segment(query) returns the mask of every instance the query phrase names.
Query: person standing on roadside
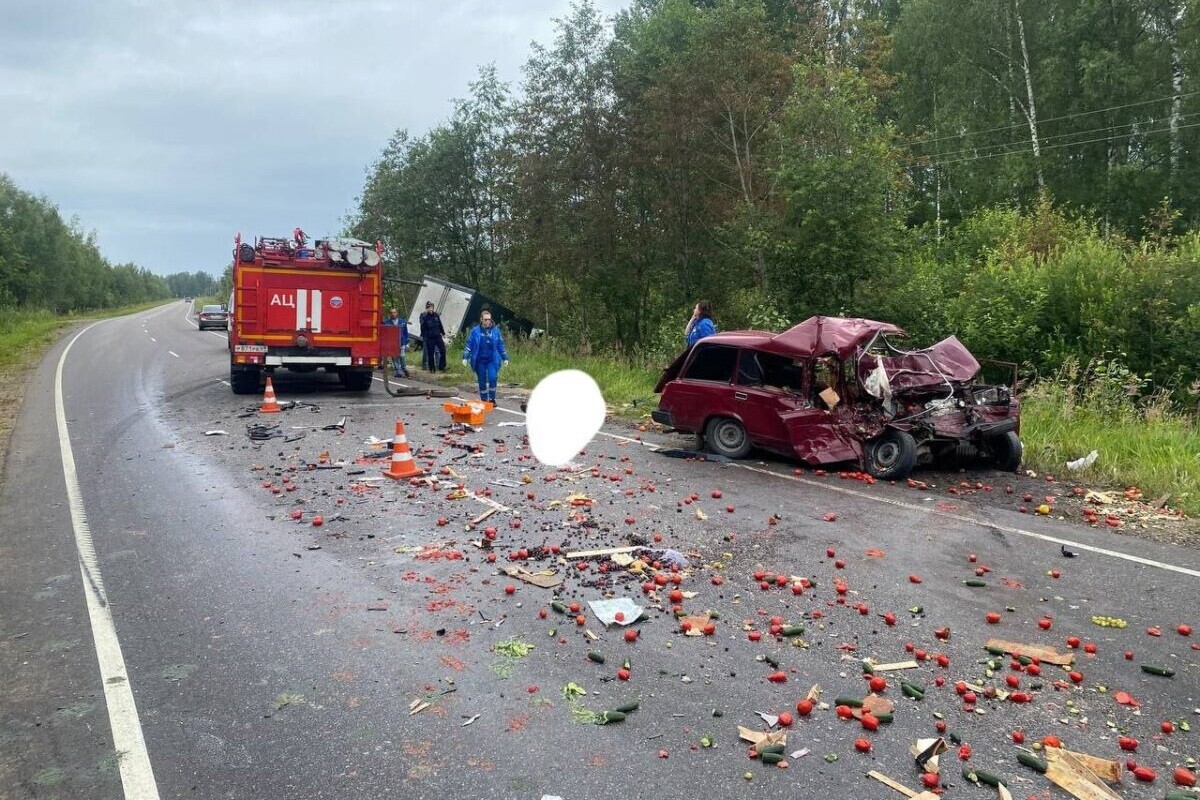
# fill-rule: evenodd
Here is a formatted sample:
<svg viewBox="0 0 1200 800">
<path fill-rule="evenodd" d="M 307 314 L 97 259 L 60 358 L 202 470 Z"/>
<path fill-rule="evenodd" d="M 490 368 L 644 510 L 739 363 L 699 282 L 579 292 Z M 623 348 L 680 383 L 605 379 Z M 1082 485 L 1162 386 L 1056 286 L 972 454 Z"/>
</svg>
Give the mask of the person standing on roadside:
<svg viewBox="0 0 1200 800">
<path fill-rule="evenodd" d="M 390 359 L 394 377 L 410 377 L 405 362 L 405 353 L 408 343 L 407 322 L 398 316 L 398 309 L 392 308 L 382 324 L 386 326 L 397 326 L 399 330 L 399 355 Z"/>
<path fill-rule="evenodd" d="M 686 346 L 690 347 L 702 338 L 715 334 L 717 329 L 712 319 L 712 309 L 709 301 L 702 301 L 696 303 L 692 316 L 684 330 Z"/>
<path fill-rule="evenodd" d="M 430 301 L 425 304 L 425 311 L 419 318 L 420 330 L 423 346 L 423 367 L 430 372 L 446 371 L 446 362 L 445 331 L 440 316 L 434 309 L 434 303 Z"/>
<path fill-rule="evenodd" d="M 508 357 L 500 330 L 495 327 L 490 310 L 485 309 L 481 314 L 480 323 L 472 328 L 462 355 L 463 366 L 468 367 L 476 373 L 481 400 L 495 403 L 499 369 L 503 366 L 508 366 Z"/>
</svg>

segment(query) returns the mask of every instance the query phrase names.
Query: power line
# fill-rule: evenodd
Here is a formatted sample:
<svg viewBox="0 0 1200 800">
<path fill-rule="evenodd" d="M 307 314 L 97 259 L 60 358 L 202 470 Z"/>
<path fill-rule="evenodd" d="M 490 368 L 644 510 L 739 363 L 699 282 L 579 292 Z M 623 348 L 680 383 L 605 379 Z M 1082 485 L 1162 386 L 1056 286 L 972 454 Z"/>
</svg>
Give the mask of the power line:
<svg viewBox="0 0 1200 800">
<path fill-rule="evenodd" d="M 1176 94 L 1163 97 L 1089 111 L 1076 113 L 1043 119 L 1038 121 L 1039 125 L 1046 123 L 1117 110 L 1176 99 Z M 917 140 L 907 143 L 910 147 L 948 139 L 960 138 L 970 135 L 976 135 L 1028 126 L 1027 121 L 1010 125 L 988 129 Z M 1195 95 L 1200 94 L 1200 90 L 1178 94 L 1181 99 Z"/>
<path fill-rule="evenodd" d="M 1108 141 L 1114 138 L 1123 138 L 1167 132 L 1171 131 L 1170 126 L 1162 128 L 1152 129 L 1113 136 L 1059 144 L 1043 148 L 1044 151 L 1076 146 L 1091 143 Z M 1023 153 L 1023 150 L 1011 150 L 1005 152 L 988 154 L 967 158 L 955 159 L 948 161 L 931 162 L 923 165 L 916 163 L 908 164 L 909 167 L 925 166 L 938 167 L 967 162 Z M 1200 123 L 1193 123 L 1178 126 L 1178 130 L 1200 127 Z M 1032 155 L 1031 150 L 1027 154 Z"/>
<path fill-rule="evenodd" d="M 1069 137 L 1079 136 L 1106 131 L 1115 131 L 1121 128 L 1130 127 L 1140 124 L 1139 121 L 1078 131 L 1037 138 L 1039 144 Z M 965 148 L 959 150 L 940 152 L 931 155 L 938 157 L 952 156 L 962 153 L 972 153 L 1005 147 L 1011 147 L 1027 145 L 1029 140 L 1022 140 Z M 1180 116 L 1180 120 L 1197 116 L 1200 112 L 1191 112 Z"/>
</svg>

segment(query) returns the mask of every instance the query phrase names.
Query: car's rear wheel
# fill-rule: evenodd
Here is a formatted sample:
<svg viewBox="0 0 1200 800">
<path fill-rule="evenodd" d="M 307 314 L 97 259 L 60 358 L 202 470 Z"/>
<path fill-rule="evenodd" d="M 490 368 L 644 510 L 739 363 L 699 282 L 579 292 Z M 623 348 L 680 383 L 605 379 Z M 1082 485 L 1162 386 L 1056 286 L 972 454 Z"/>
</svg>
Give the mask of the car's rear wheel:
<svg viewBox="0 0 1200 800">
<path fill-rule="evenodd" d="M 737 420 L 727 417 L 718 417 L 711 420 L 706 427 L 704 438 L 708 448 L 712 453 L 733 459 L 744 458 L 751 450 L 751 443 L 743 425 Z"/>
<path fill-rule="evenodd" d="M 865 463 L 867 473 L 880 480 L 899 480 L 908 476 L 915 465 L 917 457 L 917 447 L 915 439 L 907 432 L 894 429 L 887 429 L 879 436 L 867 443 Z"/>
<path fill-rule="evenodd" d="M 1015 471 L 1020 465 L 1023 454 L 1023 445 L 1015 432 L 1009 431 L 1002 435 L 987 440 L 987 446 L 996 465 L 999 470 L 1008 472 Z"/>
</svg>

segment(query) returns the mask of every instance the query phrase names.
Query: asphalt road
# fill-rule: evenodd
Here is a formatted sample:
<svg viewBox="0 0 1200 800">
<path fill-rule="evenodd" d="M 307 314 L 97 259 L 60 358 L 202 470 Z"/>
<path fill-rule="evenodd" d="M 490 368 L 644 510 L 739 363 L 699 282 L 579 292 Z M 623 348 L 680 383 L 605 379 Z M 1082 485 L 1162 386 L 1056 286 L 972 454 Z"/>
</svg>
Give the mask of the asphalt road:
<svg viewBox="0 0 1200 800">
<path fill-rule="evenodd" d="M 104 322 L 60 343 L 33 376 L 11 445 L 0 500 L 0 670 L 7 690 L 0 709 L 0 796 L 19 798 L 388 798 L 894 797 L 897 793 L 865 777 L 875 769 L 917 790 L 921 779 L 908 750 L 918 737 L 953 736 L 973 749 L 967 764 L 1005 776 L 1015 797 L 1070 797 L 1016 761 L 1015 729 L 1031 743 L 1053 733 L 1073 750 L 1153 767 L 1154 785 L 1126 776 L 1116 789 L 1123 798 L 1160 798 L 1171 785 L 1171 770 L 1199 753 L 1200 704 L 1199 636 L 1176 633 L 1178 624 L 1199 625 L 1200 553 L 1111 530 L 1017 512 L 1021 495 L 1068 497 L 1071 485 L 991 472 L 916 475 L 926 486 L 880 485 L 771 460 L 723 464 L 663 456 L 683 439 L 610 425 L 567 470 L 541 467 L 523 444 L 516 399 L 505 399 L 479 432 L 451 432 L 441 399 L 346 393 L 327 375 L 280 375 L 277 394 L 303 404 L 278 415 L 241 416 L 253 402 L 230 393 L 224 336 L 197 332 L 180 303 L 143 314 Z M 907 643 L 927 656 L 902 676 L 928 690 L 920 702 L 901 695 L 898 671 L 884 674 L 895 720 L 872 733 L 834 713 L 833 698 L 868 694 L 860 659 L 886 663 L 913 659 Z M 815 683 L 825 704 L 787 729 L 786 770 L 750 759 L 736 726 L 766 730 L 758 713 L 791 712 Z M 390 438 L 397 417 L 436 485 L 384 479 L 368 437 Z M 1043 663 L 1040 676 L 1015 671 L 982 648 L 989 636 L 1073 653 L 1078 684 L 1062 668 Z M 644 622 L 606 629 L 585 604 L 605 597 L 628 598 L 648 610 Z M 606 557 L 562 558 L 565 552 L 632 545 L 676 551 L 646 554 L 642 575 Z M 1006 690 L 1009 674 L 1033 697 L 1025 705 L 981 695 L 968 707 L 953 688 L 959 680 Z M 955 747 L 941 758 L 946 797 L 996 796 L 963 780 Z M 712 616 L 711 636 L 685 636 L 670 607 Z M 543 589 L 497 572 L 516 564 L 563 580 L 558 590 Z M 55 370 L 69 342 L 60 385 L 70 450 L 62 450 L 55 413 Z M 641 707 L 619 723 L 590 724 L 594 714 L 637 700 Z M 64 452 L 73 457 L 80 490 L 74 516 L 64 480 Z M 771 617 L 806 627 L 796 638 L 770 635 Z M 280 438 L 252 441 L 247 424 L 279 424 Z M 553 597 L 581 604 L 581 623 L 550 608 Z M 496 563 L 472 543 L 494 526 Z M 1115 742 L 1123 733 L 1140 740 L 1136 753 L 1124 753 Z M 1094 625 L 1092 615 L 1123 618 L 1124 629 Z M 1170 667 L 1174 678 L 1146 674 L 1141 664 Z M 764 590 L 754 573 L 789 576 Z M 1118 690 L 1131 694 L 1141 708 L 1115 703 Z M 792 575 L 815 584 L 794 595 Z M 678 573 L 667 568 L 676 553 L 688 562 Z M 982 566 L 986 588 L 966 586 Z M 118 655 L 103 628 L 111 616 Z M 647 594 L 656 574 L 668 583 Z M 567 698 L 568 683 L 588 693 Z"/>
</svg>

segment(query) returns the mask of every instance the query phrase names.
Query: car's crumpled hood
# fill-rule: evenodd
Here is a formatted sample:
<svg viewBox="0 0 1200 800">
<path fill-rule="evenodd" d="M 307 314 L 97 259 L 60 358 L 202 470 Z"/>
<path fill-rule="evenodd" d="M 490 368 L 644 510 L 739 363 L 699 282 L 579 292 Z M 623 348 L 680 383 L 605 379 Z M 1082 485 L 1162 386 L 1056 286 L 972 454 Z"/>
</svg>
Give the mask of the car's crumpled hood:
<svg viewBox="0 0 1200 800">
<path fill-rule="evenodd" d="M 863 380 L 876 369 L 881 358 L 892 394 L 921 389 L 932 389 L 971 381 L 980 371 L 981 365 L 956 337 L 951 336 L 927 348 L 913 351 L 897 352 L 881 356 L 865 353 L 858 361 L 859 377 Z"/>
<path fill-rule="evenodd" d="M 805 357 L 835 355 L 844 358 L 854 353 L 858 347 L 865 344 L 879 334 L 893 334 L 904 335 L 904 330 L 894 325 L 869 319 L 814 316 L 774 336 L 761 346 L 762 350 L 790 357 Z"/>
</svg>

